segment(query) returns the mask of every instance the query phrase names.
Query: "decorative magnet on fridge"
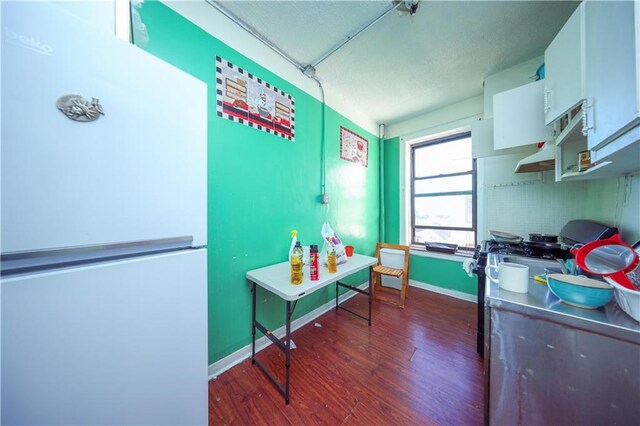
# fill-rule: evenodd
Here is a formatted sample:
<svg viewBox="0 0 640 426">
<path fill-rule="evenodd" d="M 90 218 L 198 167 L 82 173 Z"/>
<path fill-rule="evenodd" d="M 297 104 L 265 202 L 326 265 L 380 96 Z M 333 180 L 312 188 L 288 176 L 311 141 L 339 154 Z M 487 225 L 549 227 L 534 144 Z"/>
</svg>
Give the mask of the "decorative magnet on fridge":
<svg viewBox="0 0 640 426">
<path fill-rule="evenodd" d="M 99 99 L 91 98 L 91 102 L 79 95 L 64 95 L 57 100 L 56 105 L 59 110 L 69 118 L 75 121 L 86 122 L 94 121 L 98 119 L 100 115 L 104 115 L 103 109 L 99 102 Z"/>
</svg>

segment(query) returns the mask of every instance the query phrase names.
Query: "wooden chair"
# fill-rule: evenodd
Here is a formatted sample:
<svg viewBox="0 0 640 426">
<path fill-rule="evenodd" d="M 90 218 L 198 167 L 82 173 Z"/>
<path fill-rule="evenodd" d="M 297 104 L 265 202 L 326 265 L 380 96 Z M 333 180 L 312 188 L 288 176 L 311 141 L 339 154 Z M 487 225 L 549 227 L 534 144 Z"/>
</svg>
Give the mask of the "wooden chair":
<svg viewBox="0 0 640 426">
<path fill-rule="evenodd" d="M 410 256 L 409 246 L 381 243 L 377 243 L 376 248 L 376 256 L 379 262 L 373 267 L 372 276 L 372 289 L 374 298 L 388 302 L 398 303 L 399 307 L 404 308 L 404 301 L 408 296 L 409 268 L 409 254 Z M 396 268 L 382 265 L 381 249 L 386 249 L 393 253 L 404 254 L 403 268 Z M 388 276 L 397 278 L 401 278 L 401 284 L 400 289 L 382 285 L 382 276 Z M 393 294 L 400 297 L 399 302 L 394 297 L 390 297 L 389 294 Z"/>
</svg>

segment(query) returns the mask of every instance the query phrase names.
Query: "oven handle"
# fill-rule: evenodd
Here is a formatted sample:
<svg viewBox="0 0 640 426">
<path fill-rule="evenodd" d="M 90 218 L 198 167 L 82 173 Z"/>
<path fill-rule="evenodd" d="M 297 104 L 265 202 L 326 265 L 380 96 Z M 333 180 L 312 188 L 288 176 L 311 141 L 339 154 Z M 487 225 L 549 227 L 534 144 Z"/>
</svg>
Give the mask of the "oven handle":
<svg viewBox="0 0 640 426">
<path fill-rule="evenodd" d="M 494 270 L 498 271 L 498 266 L 496 265 L 487 265 L 485 268 L 485 273 L 487 278 L 491 281 L 495 283 L 499 283 L 499 282 L 498 278 L 493 278 L 491 272 L 489 272 L 493 269 L 496 269 Z"/>
</svg>

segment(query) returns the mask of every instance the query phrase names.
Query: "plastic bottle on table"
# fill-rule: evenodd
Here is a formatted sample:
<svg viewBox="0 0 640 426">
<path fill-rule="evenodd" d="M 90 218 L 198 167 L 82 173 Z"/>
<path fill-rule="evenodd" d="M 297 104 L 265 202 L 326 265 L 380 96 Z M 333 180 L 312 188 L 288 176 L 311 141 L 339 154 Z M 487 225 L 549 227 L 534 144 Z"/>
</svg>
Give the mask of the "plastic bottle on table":
<svg viewBox="0 0 640 426">
<path fill-rule="evenodd" d="M 290 262 L 291 266 L 291 283 L 295 285 L 302 284 L 303 278 L 303 250 L 301 246 L 299 240 L 293 249 Z"/>
<path fill-rule="evenodd" d="M 310 248 L 310 279 L 314 281 L 319 279 L 318 260 L 318 249 L 317 245 L 311 245 Z"/>
<path fill-rule="evenodd" d="M 333 247 L 327 257 L 328 271 L 330 273 L 335 273 L 337 272 L 336 259 L 336 253 L 334 248 Z"/>
</svg>

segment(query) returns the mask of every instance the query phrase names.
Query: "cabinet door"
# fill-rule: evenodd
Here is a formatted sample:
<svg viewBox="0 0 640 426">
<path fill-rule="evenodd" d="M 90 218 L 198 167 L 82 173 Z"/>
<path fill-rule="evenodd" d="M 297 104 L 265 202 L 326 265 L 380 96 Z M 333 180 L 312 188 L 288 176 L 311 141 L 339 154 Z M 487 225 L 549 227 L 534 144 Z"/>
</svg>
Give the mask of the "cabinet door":
<svg viewBox="0 0 640 426">
<path fill-rule="evenodd" d="M 584 97 L 583 92 L 582 63 L 584 44 L 581 34 L 584 6 L 580 5 L 575 11 L 549 46 L 545 52 L 545 123 L 549 124 L 554 121 L 580 103 Z"/>
<path fill-rule="evenodd" d="M 541 80 L 510 90 L 494 95 L 493 103 L 494 115 L 494 146 L 495 150 L 543 142 L 551 139 L 552 135 L 550 130 L 545 126 L 543 94 L 544 86 L 544 80 Z"/>
<path fill-rule="evenodd" d="M 636 56 L 637 52 L 634 23 L 634 2 L 585 2 L 585 26 L 586 44 L 585 59 L 587 111 L 588 145 L 590 150 L 597 149 L 605 145 L 638 122 L 638 101 Z"/>
<path fill-rule="evenodd" d="M 524 157 L 532 154 L 537 151 L 537 147 L 534 145 L 528 145 L 501 150 L 494 150 L 494 126 L 492 118 L 486 119 L 483 120 L 479 120 L 472 122 L 471 126 L 472 142 L 472 155 L 474 159 L 479 158 L 491 157 L 501 155 L 520 154 Z"/>
</svg>

